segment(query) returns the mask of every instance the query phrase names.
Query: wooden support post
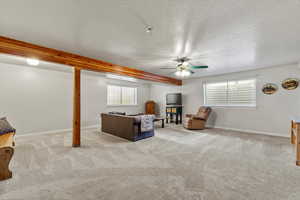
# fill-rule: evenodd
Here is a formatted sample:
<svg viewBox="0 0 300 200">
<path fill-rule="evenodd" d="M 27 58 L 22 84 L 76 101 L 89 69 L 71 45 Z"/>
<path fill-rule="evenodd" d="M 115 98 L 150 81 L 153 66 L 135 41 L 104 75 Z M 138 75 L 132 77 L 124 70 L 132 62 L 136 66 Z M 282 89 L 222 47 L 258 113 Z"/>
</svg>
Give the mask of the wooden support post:
<svg viewBox="0 0 300 200">
<path fill-rule="evenodd" d="M 296 133 L 296 165 L 299 166 L 300 166 L 300 123 L 297 123 L 296 126 L 295 135 Z"/>
<path fill-rule="evenodd" d="M 80 95 L 81 87 L 81 69 L 76 67 L 74 67 L 74 89 L 73 107 L 73 142 L 72 146 L 75 147 L 80 147 L 81 140 L 80 136 L 81 126 L 81 99 Z"/>
<path fill-rule="evenodd" d="M 291 133 L 291 144 L 296 144 L 296 135 L 294 135 L 293 130 L 295 128 L 294 125 L 295 127 L 293 120 L 291 122 L 291 131 L 290 129 Z"/>
<path fill-rule="evenodd" d="M 291 123 L 291 143 L 294 144 L 295 144 L 296 150 L 296 165 L 299 166 L 300 166 L 300 122 L 299 120 L 295 121 L 293 120 Z"/>
</svg>

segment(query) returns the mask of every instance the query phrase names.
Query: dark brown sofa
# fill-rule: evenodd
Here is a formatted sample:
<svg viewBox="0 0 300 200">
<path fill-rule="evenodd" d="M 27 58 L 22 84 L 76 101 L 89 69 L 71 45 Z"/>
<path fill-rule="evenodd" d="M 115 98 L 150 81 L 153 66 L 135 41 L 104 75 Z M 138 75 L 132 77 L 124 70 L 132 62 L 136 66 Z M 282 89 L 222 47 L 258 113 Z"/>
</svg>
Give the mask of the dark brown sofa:
<svg viewBox="0 0 300 200">
<path fill-rule="evenodd" d="M 143 139 L 154 136 L 154 129 L 150 131 L 144 132 L 141 131 L 141 123 L 139 117 L 140 116 L 130 116 L 111 114 L 102 113 L 101 116 L 101 126 L 102 132 L 108 133 L 117 136 L 131 141 L 135 141 Z"/>
</svg>

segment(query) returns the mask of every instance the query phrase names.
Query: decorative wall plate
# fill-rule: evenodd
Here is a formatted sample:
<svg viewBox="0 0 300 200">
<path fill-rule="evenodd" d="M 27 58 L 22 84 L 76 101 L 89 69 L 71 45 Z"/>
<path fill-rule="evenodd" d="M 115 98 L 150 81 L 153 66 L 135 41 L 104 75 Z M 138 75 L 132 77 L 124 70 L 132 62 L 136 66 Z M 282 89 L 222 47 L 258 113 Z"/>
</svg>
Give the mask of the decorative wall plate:
<svg viewBox="0 0 300 200">
<path fill-rule="evenodd" d="M 296 89 L 299 85 L 299 80 L 295 78 L 289 78 L 283 81 L 282 82 L 282 87 L 287 90 L 292 90 Z"/>
<path fill-rule="evenodd" d="M 264 85 L 262 89 L 262 91 L 264 94 L 271 95 L 275 93 L 278 89 L 278 86 L 276 84 L 270 83 L 268 83 Z"/>
</svg>

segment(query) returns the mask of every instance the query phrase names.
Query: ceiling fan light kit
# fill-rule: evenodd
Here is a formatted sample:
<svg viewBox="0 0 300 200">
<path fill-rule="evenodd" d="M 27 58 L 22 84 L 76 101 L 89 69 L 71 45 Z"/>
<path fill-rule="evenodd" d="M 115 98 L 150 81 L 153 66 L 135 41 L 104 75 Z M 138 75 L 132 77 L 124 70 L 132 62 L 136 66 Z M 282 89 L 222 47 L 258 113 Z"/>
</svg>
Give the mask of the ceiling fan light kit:
<svg viewBox="0 0 300 200">
<path fill-rule="evenodd" d="M 188 70 L 178 70 L 180 71 L 176 71 L 175 74 L 177 76 L 183 77 L 187 77 L 191 75 L 191 72 Z"/>
<path fill-rule="evenodd" d="M 190 65 L 189 64 L 187 61 L 185 61 L 181 64 L 186 67 Z"/>
<path fill-rule="evenodd" d="M 186 57 L 181 57 L 183 58 L 178 58 L 174 60 L 174 61 L 178 63 L 176 67 L 171 67 L 173 68 L 168 67 L 164 67 L 160 69 L 176 69 L 175 75 L 181 77 L 187 77 L 195 73 L 192 69 L 206 69 L 209 67 L 205 65 L 201 65 L 197 66 L 193 65 L 189 62 L 190 60 L 190 58 Z"/>
</svg>

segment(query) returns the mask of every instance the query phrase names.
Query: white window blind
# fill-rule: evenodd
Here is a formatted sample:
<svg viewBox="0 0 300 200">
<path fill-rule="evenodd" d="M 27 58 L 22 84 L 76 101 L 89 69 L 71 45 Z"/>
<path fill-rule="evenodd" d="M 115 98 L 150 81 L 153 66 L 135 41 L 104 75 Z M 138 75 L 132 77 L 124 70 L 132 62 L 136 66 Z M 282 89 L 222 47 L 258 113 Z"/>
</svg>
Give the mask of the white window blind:
<svg viewBox="0 0 300 200">
<path fill-rule="evenodd" d="M 229 81 L 214 83 L 207 83 L 203 85 L 204 89 L 204 100 L 206 105 L 215 106 L 256 106 L 256 80 L 254 79 L 249 79 L 247 80 Z"/>
<path fill-rule="evenodd" d="M 118 86 L 110 85 L 108 85 L 107 88 L 107 104 L 110 105 L 120 105 L 121 103 L 121 90 L 122 88 Z"/>
<path fill-rule="evenodd" d="M 107 104 L 110 105 L 137 105 L 137 88 L 129 87 L 125 87 L 113 85 L 108 85 L 107 88 Z"/>
</svg>

